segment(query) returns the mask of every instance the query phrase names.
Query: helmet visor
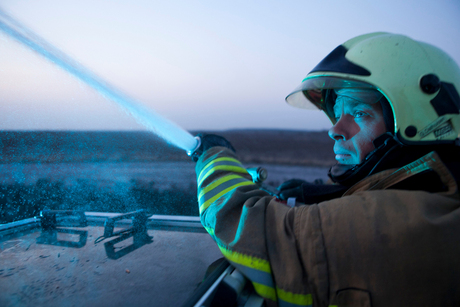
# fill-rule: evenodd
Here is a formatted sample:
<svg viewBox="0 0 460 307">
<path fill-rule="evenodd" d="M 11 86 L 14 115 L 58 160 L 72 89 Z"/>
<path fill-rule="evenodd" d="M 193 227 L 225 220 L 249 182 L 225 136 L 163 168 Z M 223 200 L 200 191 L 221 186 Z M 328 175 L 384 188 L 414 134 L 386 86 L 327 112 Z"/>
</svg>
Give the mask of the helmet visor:
<svg viewBox="0 0 460 307">
<path fill-rule="evenodd" d="M 377 102 L 382 96 L 376 87 L 370 84 L 360 81 L 346 79 L 328 76 L 314 76 L 305 79 L 293 92 L 286 97 L 287 103 L 295 107 L 309 109 L 319 109 L 327 112 L 328 107 L 327 104 L 334 103 L 338 93 L 340 96 L 340 90 L 347 89 L 353 90 L 378 93 L 380 94 L 380 98 L 376 100 L 372 97 L 369 97 L 368 103 Z M 348 93 L 343 92 L 343 94 L 352 97 L 357 96 L 348 90 Z M 375 95 L 376 98 L 379 95 Z"/>
</svg>

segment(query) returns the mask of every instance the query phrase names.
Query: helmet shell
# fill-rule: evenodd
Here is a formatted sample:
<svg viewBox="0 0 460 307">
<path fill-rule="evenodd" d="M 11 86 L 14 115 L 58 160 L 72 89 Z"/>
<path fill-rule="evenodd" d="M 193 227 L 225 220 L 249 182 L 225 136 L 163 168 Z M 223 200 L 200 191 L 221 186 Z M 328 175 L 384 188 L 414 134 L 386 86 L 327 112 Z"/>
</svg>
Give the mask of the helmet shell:
<svg viewBox="0 0 460 307">
<path fill-rule="evenodd" d="M 429 44 L 416 41 L 406 36 L 381 32 L 362 35 L 349 40 L 337 48 L 313 69 L 296 89 L 285 100 L 293 106 L 304 108 L 310 108 L 312 102 L 318 109 L 327 110 L 322 104 L 326 101 L 323 96 L 320 100 L 307 93 L 324 93 L 324 89 L 342 87 L 367 87 L 376 89 L 384 95 L 390 104 L 393 112 L 394 120 L 394 132 L 403 143 L 410 144 L 442 143 L 455 141 L 459 137 L 460 127 L 460 99 L 459 95 L 460 85 L 460 69 L 453 59 L 440 49 Z M 328 115 L 334 124 L 334 119 Z"/>
</svg>

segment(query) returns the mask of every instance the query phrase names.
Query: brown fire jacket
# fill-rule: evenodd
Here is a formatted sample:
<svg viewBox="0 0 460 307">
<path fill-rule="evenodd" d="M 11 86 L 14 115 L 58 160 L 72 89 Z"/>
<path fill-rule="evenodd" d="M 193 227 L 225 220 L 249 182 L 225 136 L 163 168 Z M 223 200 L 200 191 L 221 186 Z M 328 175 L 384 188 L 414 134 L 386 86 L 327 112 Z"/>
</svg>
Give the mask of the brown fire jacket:
<svg viewBox="0 0 460 307">
<path fill-rule="evenodd" d="M 290 208 L 258 188 L 244 168 L 231 151 L 221 147 L 214 147 L 204 153 L 197 163 L 198 198 L 202 223 L 218 245 L 224 256 L 252 282 L 256 291 L 265 298 L 269 306 L 460 306 L 460 199 L 457 185 L 452 175 L 435 153 L 431 153 L 398 170 L 392 169 L 371 176 L 359 182 L 339 198 L 313 205 L 302 205 Z M 442 193 L 430 193 L 423 191 L 392 190 L 390 186 L 430 169 L 434 170 L 448 190 Z"/>
</svg>

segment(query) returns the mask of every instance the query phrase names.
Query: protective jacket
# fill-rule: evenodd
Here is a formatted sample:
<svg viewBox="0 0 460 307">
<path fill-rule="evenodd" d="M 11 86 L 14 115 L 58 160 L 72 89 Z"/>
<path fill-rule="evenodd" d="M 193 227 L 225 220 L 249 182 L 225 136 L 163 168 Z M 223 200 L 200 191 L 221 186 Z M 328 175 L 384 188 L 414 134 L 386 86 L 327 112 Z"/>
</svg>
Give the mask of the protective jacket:
<svg viewBox="0 0 460 307">
<path fill-rule="evenodd" d="M 222 147 L 212 147 L 199 158 L 196 168 L 198 185 L 198 199 L 202 224 L 214 239 L 225 257 L 251 281 L 256 291 L 264 298 L 269 306 L 460 306 L 460 196 L 455 178 L 436 153 L 432 152 L 399 169 L 388 169 L 366 178 L 354 185 L 341 197 L 311 205 L 301 205 L 290 208 L 258 188 L 232 151 Z M 428 171 L 433 172 L 445 188 L 442 192 L 432 193 L 421 190 L 391 189 L 408 180 L 413 180 Z"/>
</svg>

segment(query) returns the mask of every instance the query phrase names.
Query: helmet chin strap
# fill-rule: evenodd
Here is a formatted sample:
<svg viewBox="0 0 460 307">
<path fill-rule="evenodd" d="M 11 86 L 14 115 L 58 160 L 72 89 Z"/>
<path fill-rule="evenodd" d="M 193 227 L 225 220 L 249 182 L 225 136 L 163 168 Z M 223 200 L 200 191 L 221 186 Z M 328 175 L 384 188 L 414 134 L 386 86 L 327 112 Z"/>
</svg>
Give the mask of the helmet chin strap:
<svg viewBox="0 0 460 307">
<path fill-rule="evenodd" d="M 332 181 L 339 184 L 347 186 L 351 186 L 361 180 L 377 171 L 380 171 L 379 167 L 381 163 L 385 161 L 385 157 L 391 152 L 398 148 L 402 148 L 404 145 L 391 133 L 387 132 L 373 141 L 375 149 L 367 155 L 363 161 L 359 164 L 353 165 L 337 164 L 331 167 L 328 174 Z"/>
</svg>

